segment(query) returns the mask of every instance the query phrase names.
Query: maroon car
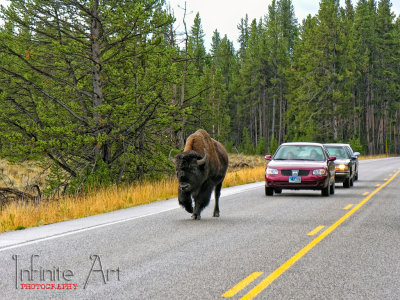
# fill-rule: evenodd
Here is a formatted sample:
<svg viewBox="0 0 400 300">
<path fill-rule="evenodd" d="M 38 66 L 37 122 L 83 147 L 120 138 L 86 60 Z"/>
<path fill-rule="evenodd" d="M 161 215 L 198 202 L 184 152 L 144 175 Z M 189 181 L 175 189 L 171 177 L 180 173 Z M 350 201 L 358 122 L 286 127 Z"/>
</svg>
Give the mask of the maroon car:
<svg viewBox="0 0 400 300">
<path fill-rule="evenodd" d="M 335 166 L 334 161 L 337 157 L 329 156 L 328 152 L 322 144 L 316 143 L 307 143 L 293 142 L 281 144 L 275 153 L 273 157 L 266 155 L 265 159 L 269 161 L 265 173 L 265 192 L 267 196 L 271 196 L 275 193 L 281 193 L 283 189 L 291 189 L 298 190 L 302 189 L 315 190 L 321 190 L 322 196 L 328 196 L 335 193 Z"/>
</svg>

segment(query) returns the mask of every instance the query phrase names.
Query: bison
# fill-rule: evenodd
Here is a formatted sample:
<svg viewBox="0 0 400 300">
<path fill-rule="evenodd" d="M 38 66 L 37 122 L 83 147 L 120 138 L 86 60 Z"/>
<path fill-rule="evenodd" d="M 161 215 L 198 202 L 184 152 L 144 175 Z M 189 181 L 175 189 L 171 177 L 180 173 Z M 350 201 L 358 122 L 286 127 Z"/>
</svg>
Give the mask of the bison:
<svg viewBox="0 0 400 300">
<path fill-rule="evenodd" d="M 172 149 L 168 156 L 175 165 L 177 178 L 179 183 L 178 196 L 179 204 L 184 207 L 187 212 L 192 213 L 192 219 L 196 220 L 200 220 L 201 211 L 209 204 L 212 192 L 214 189 L 215 203 L 213 217 L 219 217 L 219 199 L 223 180 L 224 180 L 228 166 L 228 155 L 223 145 L 217 141 L 211 138 L 209 134 L 204 130 L 200 129 L 188 137 L 185 145 L 184 152 L 177 155 L 174 160 L 171 156 Z M 194 209 L 192 202 L 193 197 Z"/>
</svg>

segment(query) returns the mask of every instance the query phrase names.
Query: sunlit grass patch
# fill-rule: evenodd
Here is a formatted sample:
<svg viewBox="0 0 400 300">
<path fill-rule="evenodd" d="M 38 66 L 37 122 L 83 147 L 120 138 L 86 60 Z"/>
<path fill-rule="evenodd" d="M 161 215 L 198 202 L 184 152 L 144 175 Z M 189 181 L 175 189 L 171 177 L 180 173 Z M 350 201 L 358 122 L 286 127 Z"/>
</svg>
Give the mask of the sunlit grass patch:
<svg viewBox="0 0 400 300">
<path fill-rule="evenodd" d="M 383 158 L 392 157 L 396 157 L 396 155 L 389 155 L 385 154 L 382 154 L 378 155 L 371 155 L 363 156 L 359 156 L 359 160 L 374 159 Z"/>
</svg>

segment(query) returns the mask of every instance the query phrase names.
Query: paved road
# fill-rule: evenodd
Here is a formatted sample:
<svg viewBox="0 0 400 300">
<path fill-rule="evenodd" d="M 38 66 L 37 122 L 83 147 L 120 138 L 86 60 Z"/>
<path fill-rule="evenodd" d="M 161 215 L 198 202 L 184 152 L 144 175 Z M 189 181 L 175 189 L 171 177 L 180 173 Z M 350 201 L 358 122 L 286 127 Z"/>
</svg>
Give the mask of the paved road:
<svg viewBox="0 0 400 300">
<path fill-rule="evenodd" d="M 192 221 L 189 214 L 177 206 L 176 200 L 162 202 L 103 215 L 0 235 L 0 299 L 220 299 L 224 296 L 233 299 L 348 299 L 400 299 L 400 158 L 361 161 L 359 179 L 351 189 L 345 189 L 337 183 L 335 196 L 321 197 L 319 191 L 284 191 L 281 195 L 265 198 L 263 182 L 244 187 L 224 190 L 220 205 L 221 218 L 212 218 L 212 204 L 203 212 L 201 221 Z M 307 235 L 318 228 L 323 228 L 313 235 Z"/>
</svg>

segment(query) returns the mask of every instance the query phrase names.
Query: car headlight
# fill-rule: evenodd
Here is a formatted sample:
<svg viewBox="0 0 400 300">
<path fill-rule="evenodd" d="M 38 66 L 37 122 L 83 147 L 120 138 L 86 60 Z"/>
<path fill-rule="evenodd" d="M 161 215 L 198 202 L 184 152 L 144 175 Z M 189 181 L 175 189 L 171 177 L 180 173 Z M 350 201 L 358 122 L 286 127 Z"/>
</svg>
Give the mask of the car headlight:
<svg viewBox="0 0 400 300">
<path fill-rule="evenodd" d="M 325 169 L 316 169 L 315 171 L 314 169 L 312 174 L 314 175 L 323 176 L 327 175 L 327 170 Z"/>
<path fill-rule="evenodd" d="M 335 165 L 337 166 L 335 167 L 337 171 L 348 171 L 349 169 L 348 165 L 344 164 L 337 164 L 339 165 Z"/>
<path fill-rule="evenodd" d="M 271 168 L 267 168 L 265 174 L 268 175 L 278 175 L 278 170 L 276 169 Z"/>
</svg>

